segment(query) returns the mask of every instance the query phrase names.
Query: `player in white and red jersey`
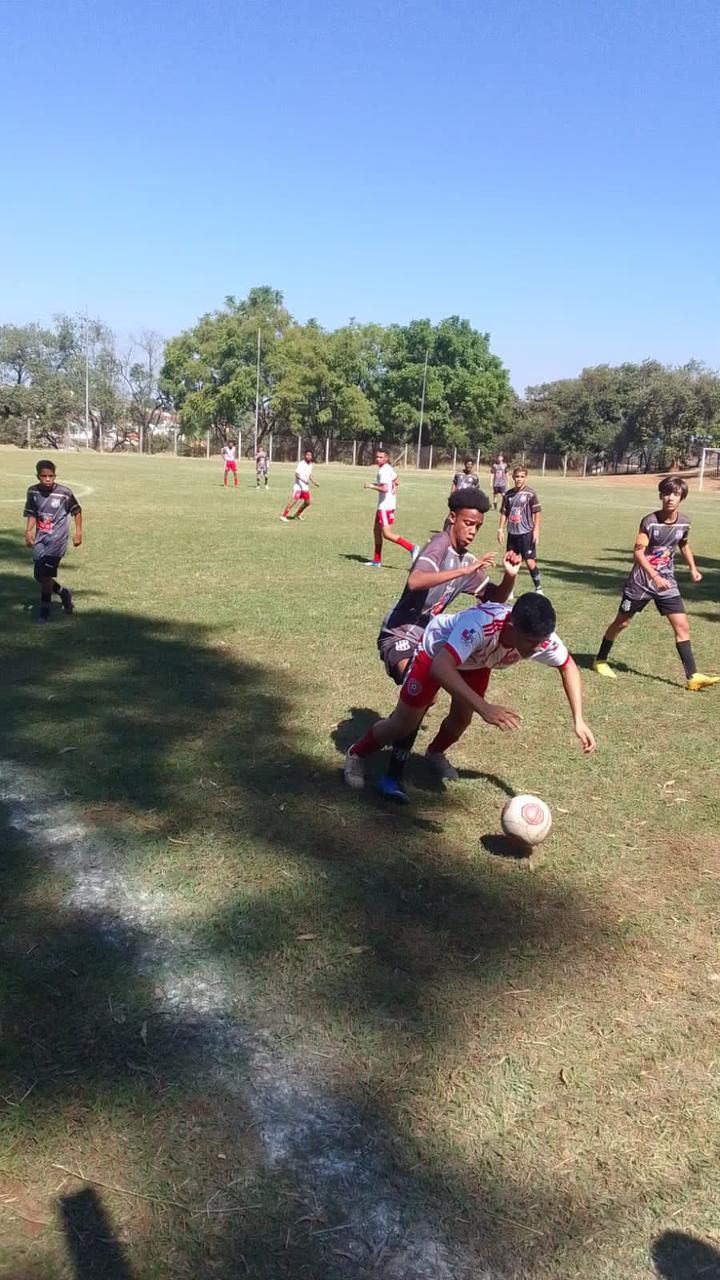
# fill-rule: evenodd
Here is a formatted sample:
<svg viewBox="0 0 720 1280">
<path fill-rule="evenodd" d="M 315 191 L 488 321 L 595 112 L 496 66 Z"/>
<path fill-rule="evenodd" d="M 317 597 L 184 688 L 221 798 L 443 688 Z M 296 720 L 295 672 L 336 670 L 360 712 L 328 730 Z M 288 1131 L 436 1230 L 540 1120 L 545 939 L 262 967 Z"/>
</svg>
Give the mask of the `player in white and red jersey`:
<svg viewBox="0 0 720 1280">
<path fill-rule="evenodd" d="M 396 494 L 398 479 L 396 472 L 390 464 L 387 450 L 381 447 L 376 450 L 375 457 L 377 472 L 375 483 L 365 481 L 364 488 L 377 491 L 378 499 L 373 528 L 374 548 L 374 559 L 366 561 L 366 567 L 381 568 L 383 539 L 392 542 L 413 554 L 416 549 L 415 545 L 398 535 L 391 532 L 395 519 L 396 505 Z"/>
<path fill-rule="evenodd" d="M 578 668 L 555 630 L 556 615 L 548 599 L 535 593 L 525 593 L 511 609 L 508 604 L 492 603 L 475 606 L 452 615 L 441 615 L 430 621 L 407 673 L 396 708 L 388 718 L 376 722 L 361 739 L 350 747 L 344 765 L 345 782 L 356 791 L 364 786 L 363 759 L 390 744 L 403 739 L 416 730 L 441 687 L 451 693 L 451 707 L 428 751 L 440 756 L 463 735 L 475 713 L 488 723 L 505 731 L 520 728 L 520 715 L 510 708 L 488 702 L 485 697 L 492 669 L 509 667 L 524 658 L 558 668 L 572 715 L 575 733 L 587 755 L 595 749 L 595 737 L 583 718 L 582 689 Z"/>
<path fill-rule="evenodd" d="M 319 486 L 312 476 L 313 466 L 313 454 L 312 450 L 306 450 L 303 459 L 297 463 L 294 475 L 294 480 L 291 498 L 281 514 L 281 520 L 287 522 L 291 517 L 302 521 L 304 511 L 310 504 L 311 499 L 310 492 L 310 484 L 318 488 Z M 297 501 L 301 504 L 294 517 L 290 515 L 291 509 Z"/>
<path fill-rule="evenodd" d="M 223 485 L 227 487 L 228 481 L 228 474 L 231 473 L 234 479 L 234 486 L 238 487 L 237 464 L 237 447 L 228 442 L 222 449 L 222 454 L 224 461 Z"/>
</svg>

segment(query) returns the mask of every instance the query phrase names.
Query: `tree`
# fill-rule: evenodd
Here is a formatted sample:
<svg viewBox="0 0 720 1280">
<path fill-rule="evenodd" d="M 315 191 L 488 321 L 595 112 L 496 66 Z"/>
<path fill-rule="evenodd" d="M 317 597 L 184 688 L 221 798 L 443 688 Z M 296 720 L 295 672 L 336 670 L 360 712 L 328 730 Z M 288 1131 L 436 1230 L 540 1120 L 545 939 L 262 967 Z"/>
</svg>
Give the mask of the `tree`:
<svg viewBox="0 0 720 1280">
<path fill-rule="evenodd" d="M 159 385 L 159 380 L 165 342 L 158 333 L 144 329 L 137 338 L 132 338 L 130 348 L 118 365 L 119 375 L 127 403 L 127 413 L 122 434 L 122 443 L 137 440 L 140 452 L 152 452 L 152 435 L 162 417 L 164 404 Z"/>
</svg>

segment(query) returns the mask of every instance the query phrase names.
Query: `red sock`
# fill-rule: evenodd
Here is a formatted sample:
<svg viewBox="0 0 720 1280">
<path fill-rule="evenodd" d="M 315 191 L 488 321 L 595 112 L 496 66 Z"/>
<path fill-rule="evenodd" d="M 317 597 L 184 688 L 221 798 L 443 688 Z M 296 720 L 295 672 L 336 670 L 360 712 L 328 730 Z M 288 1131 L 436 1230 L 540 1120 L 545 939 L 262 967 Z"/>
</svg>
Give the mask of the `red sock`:
<svg viewBox="0 0 720 1280">
<path fill-rule="evenodd" d="M 289 509 L 289 505 L 283 510 L 282 514 L 283 518 L 288 516 Z"/>
<path fill-rule="evenodd" d="M 441 725 L 439 730 L 432 742 L 428 745 L 427 751 L 434 753 L 443 753 L 456 742 L 458 741 L 460 735 L 455 732 L 447 730 Z"/>
<path fill-rule="evenodd" d="M 380 553 L 376 551 L 374 552 L 373 561 L 375 563 L 381 563 L 381 553 Z"/>
<path fill-rule="evenodd" d="M 401 537 L 398 537 L 397 544 L 399 545 L 409 552 L 413 552 L 415 548 L 413 544 Z"/>
<path fill-rule="evenodd" d="M 381 748 L 374 736 L 372 726 L 359 740 L 350 747 L 350 754 L 363 758 L 379 751 Z"/>
</svg>

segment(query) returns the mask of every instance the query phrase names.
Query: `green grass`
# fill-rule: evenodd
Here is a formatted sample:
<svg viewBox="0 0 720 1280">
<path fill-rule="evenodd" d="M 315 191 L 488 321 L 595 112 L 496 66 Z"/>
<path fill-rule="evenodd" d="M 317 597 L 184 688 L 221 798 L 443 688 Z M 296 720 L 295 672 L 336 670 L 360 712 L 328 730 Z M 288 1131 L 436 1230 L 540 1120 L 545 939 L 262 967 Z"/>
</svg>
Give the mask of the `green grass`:
<svg viewBox="0 0 720 1280">
<path fill-rule="evenodd" d="M 374 648 L 380 618 L 401 590 L 409 558 L 392 547 L 383 573 L 367 573 L 357 559 L 370 553 L 373 501 L 358 470 L 317 467 L 320 488 L 303 525 L 279 522 L 292 468 L 273 467 L 270 493 L 257 493 L 246 463 L 236 492 L 223 490 L 218 461 L 58 455 L 59 477 L 85 492 L 86 545 L 68 553 L 61 576 L 76 592 L 77 615 L 38 629 L 21 515 L 31 458 L 9 449 L 0 455 L 1 759 L 23 770 L 39 802 L 79 816 L 111 868 L 151 907 L 133 923 L 72 905 L 73 861 L 52 859 L 5 806 L 0 909 L 0 1258 L 14 1277 L 91 1276 L 77 1241 L 104 1257 L 108 1276 L 237 1277 L 425 1276 L 420 1264 L 397 1262 L 404 1231 L 423 1221 L 457 1258 L 452 1280 L 465 1280 L 461 1257 L 508 1277 L 638 1277 L 653 1242 L 670 1230 L 711 1237 L 720 1211 L 713 1137 L 718 1127 L 718 704 L 720 693 L 686 694 L 669 627 L 649 609 L 616 644 L 619 680 L 610 686 L 585 669 L 586 714 L 598 737 L 597 755 L 584 760 L 573 736 L 557 674 L 526 664 L 497 677 L 494 694 L 523 713 L 521 732 L 504 736 L 476 723 L 453 754 L 464 776 L 446 791 L 413 763 L 411 808 L 400 812 L 342 789 L 340 770 L 345 745 L 395 698 Z M 655 504 L 644 481 L 567 480 L 536 480 L 545 507 L 539 560 L 564 640 L 586 665 L 615 609 L 639 517 Z M 336 1139 L 340 1154 L 360 1150 L 364 1177 L 327 1181 L 310 1148 L 272 1164 L 254 1105 L 260 1047 L 273 1063 L 353 1119 Z M 147 937 L 158 930 L 231 997 L 222 1018 L 244 1029 L 233 1078 L 211 1071 L 219 1050 L 201 1021 L 189 1027 L 166 997 L 160 952 L 148 958 Z M 700 669 L 716 669 L 720 546 L 717 492 L 687 500 L 701 585 L 681 574 Z M 529 865 L 485 853 L 508 789 L 536 791 L 554 810 L 553 835 Z M 398 529 L 418 542 L 442 522 L 448 475 L 401 474 Z M 363 1246 L 346 1227 L 351 1209 L 387 1201 L 391 1185 L 403 1212 L 383 1246 Z M 95 1180 L 96 1204 L 62 1199 L 80 1188 L 53 1167 L 57 1163 Z M 93 863 L 92 846 L 78 838 L 78 865 Z M 493 513 L 476 543 L 494 546 Z M 224 1213 L 197 1213 L 212 1196 Z"/>
</svg>

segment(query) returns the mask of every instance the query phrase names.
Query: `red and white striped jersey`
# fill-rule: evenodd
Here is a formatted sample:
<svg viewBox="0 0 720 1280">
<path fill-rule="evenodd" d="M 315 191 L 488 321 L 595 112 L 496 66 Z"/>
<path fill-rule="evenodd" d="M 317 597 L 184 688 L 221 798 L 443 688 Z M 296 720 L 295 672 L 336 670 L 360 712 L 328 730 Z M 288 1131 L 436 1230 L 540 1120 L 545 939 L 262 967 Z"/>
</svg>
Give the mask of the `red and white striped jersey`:
<svg viewBox="0 0 720 1280">
<path fill-rule="evenodd" d="M 459 669 L 494 668 L 510 666 L 522 659 L 517 650 L 503 643 L 503 630 L 512 608 L 509 604 L 489 603 L 468 608 L 454 614 L 437 616 L 430 621 L 424 633 L 421 648 L 432 658 L 445 645 L 458 663 Z M 531 660 L 559 668 L 565 666 L 569 659 L 568 651 L 557 633 L 553 633 L 541 642 L 530 656 Z"/>
</svg>

